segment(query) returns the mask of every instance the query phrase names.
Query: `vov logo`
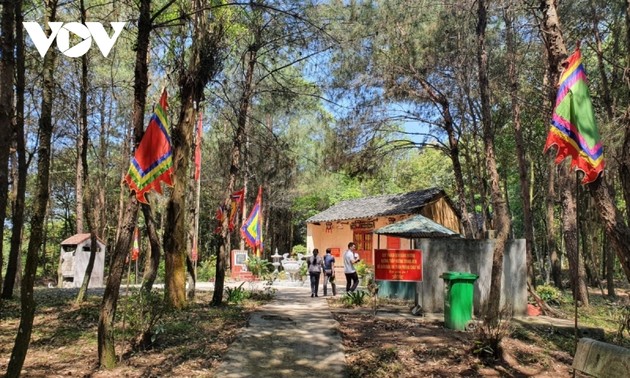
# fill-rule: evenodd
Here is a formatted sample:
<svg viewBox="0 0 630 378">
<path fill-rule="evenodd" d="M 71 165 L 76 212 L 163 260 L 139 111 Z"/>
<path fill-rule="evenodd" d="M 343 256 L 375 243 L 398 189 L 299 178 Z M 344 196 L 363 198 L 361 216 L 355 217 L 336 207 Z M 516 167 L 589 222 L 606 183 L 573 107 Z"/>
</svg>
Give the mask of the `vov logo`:
<svg viewBox="0 0 630 378">
<path fill-rule="evenodd" d="M 49 22 L 51 33 L 48 38 L 42 28 L 37 22 L 23 22 L 23 24 L 41 56 L 44 57 L 55 39 L 57 40 L 57 48 L 65 55 L 73 58 L 80 57 L 87 53 L 92 44 L 93 38 L 104 57 L 107 57 L 113 46 L 126 24 L 126 22 L 109 22 L 114 32 L 111 38 L 107 33 L 103 25 L 98 22 L 86 22 L 85 25 L 77 22 L 71 22 L 67 23 L 59 22 Z M 70 48 L 70 32 L 83 40 Z"/>
</svg>

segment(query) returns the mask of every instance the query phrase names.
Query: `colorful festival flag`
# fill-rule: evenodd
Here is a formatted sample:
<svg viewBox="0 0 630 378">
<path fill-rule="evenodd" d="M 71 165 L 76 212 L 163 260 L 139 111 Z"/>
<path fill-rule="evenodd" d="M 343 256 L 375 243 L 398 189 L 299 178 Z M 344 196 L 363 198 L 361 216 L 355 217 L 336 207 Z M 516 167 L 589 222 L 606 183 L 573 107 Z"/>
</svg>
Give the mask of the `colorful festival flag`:
<svg viewBox="0 0 630 378">
<path fill-rule="evenodd" d="M 161 181 L 172 187 L 171 175 L 173 168 L 171 143 L 166 111 L 168 107 L 166 89 L 162 94 L 159 102 L 155 107 L 152 117 L 132 160 L 127 174 L 124 180 L 131 190 L 135 191 L 137 199 L 143 203 L 148 203 L 144 195 L 152 189 L 161 194 Z"/>
<path fill-rule="evenodd" d="M 201 112 L 199 112 L 199 117 L 196 130 L 196 135 L 195 158 L 195 176 L 194 174 L 195 181 L 199 181 L 200 177 L 201 154 L 202 134 L 202 119 L 203 117 Z"/>
<path fill-rule="evenodd" d="M 246 243 L 255 250 L 263 250 L 262 219 L 262 215 L 261 211 L 262 201 L 262 187 L 259 187 L 259 189 L 255 204 L 247 220 L 241 228 L 241 233 Z"/>
<path fill-rule="evenodd" d="M 140 251 L 139 244 L 139 229 L 136 227 L 134 230 L 134 235 L 132 251 L 131 260 L 134 261 L 138 260 L 139 255 Z"/>
<path fill-rule="evenodd" d="M 242 208 L 244 193 L 245 193 L 244 188 L 231 194 L 230 199 L 230 206 L 229 227 L 229 231 L 232 232 L 235 227 L 235 223 L 237 215 Z"/>
<path fill-rule="evenodd" d="M 585 172 L 582 184 L 587 184 L 596 180 L 605 167 L 603 156 L 603 150 L 596 123 L 588 88 L 586 72 L 582 64 L 581 53 L 578 46 L 575 52 L 568 58 L 566 67 L 560 78 L 555 107 L 551 123 L 551 128 L 548 134 L 544 149 L 545 153 L 551 146 L 557 146 L 556 165 L 568 157 L 572 157 L 571 168 Z"/>
<path fill-rule="evenodd" d="M 215 228 L 214 233 L 216 234 L 220 234 L 222 230 L 222 224 L 224 216 L 224 209 L 222 205 L 220 206 L 219 206 L 216 213 L 216 217 L 215 217 L 218 222 L 218 226 Z"/>
</svg>

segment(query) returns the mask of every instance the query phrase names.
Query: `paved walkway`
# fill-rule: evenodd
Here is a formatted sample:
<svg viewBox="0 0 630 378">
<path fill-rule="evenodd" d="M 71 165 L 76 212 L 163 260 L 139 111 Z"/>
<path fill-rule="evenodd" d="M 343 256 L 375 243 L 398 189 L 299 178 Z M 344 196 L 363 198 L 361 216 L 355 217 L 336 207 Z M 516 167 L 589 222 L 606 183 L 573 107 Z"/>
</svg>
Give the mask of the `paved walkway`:
<svg viewBox="0 0 630 378">
<path fill-rule="evenodd" d="M 275 299 L 253 313 L 245 330 L 230 347 L 226 358 L 219 368 L 217 376 L 234 378 L 249 377 L 345 377 L 345 366 L 344 353 L 341 338 L 337 330 L 337 323 L 333 318 L 325 298 L 321 296 L 314 298 L 310 298 L 310 287 L 286 287 L 273 285 L 277 290 Z"/>
</svg>

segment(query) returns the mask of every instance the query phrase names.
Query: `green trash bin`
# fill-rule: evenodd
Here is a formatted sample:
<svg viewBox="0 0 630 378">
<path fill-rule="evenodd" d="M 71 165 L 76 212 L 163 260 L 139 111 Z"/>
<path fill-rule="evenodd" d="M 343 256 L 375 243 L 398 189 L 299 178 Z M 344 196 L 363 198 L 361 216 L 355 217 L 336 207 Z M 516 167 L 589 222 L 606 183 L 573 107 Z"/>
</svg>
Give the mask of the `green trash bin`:
<svg viewBox="0 0 630 378">
<path fill-rule="evenodd" d="M 459 330 L 465 330 L 467 325 L 472 320 L 473 300 L 473 295 L 474 283 L 479 276 L 475 274 L 462 272 L 446 272 L 441 275 L 445 282 L 444 305 L 444 312 L 445 326 L 450 329 Z"/>
</svg>

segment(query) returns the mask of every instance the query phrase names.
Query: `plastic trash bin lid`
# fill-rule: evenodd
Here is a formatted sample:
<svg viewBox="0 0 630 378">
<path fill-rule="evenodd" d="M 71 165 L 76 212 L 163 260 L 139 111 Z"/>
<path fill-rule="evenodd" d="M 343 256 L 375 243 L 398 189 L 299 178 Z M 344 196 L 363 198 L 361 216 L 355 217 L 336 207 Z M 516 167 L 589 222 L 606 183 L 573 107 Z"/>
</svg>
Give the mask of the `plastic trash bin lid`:
<svg viewBox="0 0 630 378">
<path fill-rule="evenodd" d="M 463 279 L 468 280 L 476 280 L 479 276 L 475 274 L 466 272 L 444 272 L 441 276 L 441 278 L 449 280 Z"/>
</svg>

